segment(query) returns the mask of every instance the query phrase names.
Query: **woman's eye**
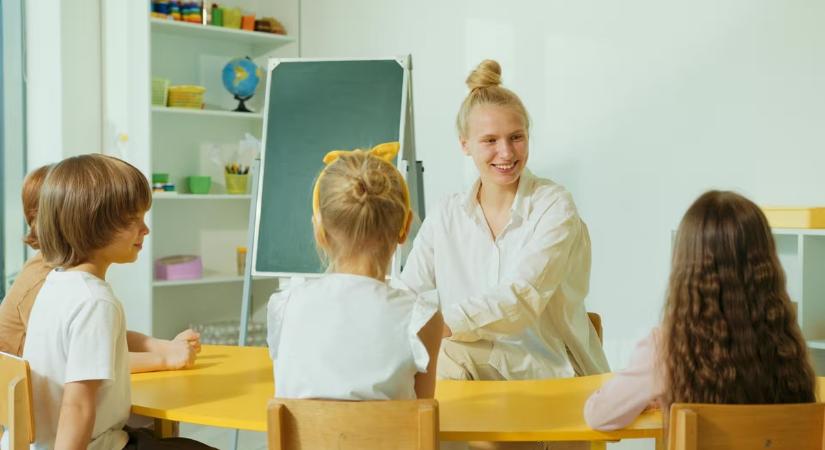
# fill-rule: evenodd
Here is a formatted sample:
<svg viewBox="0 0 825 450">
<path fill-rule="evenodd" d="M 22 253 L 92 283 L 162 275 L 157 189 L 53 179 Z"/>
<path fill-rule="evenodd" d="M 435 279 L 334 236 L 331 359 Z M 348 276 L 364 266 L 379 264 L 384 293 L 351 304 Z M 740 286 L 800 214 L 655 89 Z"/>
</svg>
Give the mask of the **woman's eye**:
<svg viewBox="0 0 825 450">
<path fill-rule="evenodd" d="M 514 135 L 510 138 L 514 141 L 520 141 L 524 139 L 524 135 L 520 134 L 515 134 L 517 135 Z"/>
</svg>

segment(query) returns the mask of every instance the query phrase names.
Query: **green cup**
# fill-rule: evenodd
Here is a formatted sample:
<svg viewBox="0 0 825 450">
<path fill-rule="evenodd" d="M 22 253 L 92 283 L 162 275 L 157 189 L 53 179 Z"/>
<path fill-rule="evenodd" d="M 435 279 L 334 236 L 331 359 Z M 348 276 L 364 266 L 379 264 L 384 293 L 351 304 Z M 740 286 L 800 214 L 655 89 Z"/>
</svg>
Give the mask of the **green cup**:
<svg viewBox="0 0 825 450">
<path fill-rule="evenodd" d="M 211 186 L 211 176 L 189 176 L 187 179 L 188 186 L 190 193 L 195 194 L 208 194 L 210 190 Z"/>
</svg>

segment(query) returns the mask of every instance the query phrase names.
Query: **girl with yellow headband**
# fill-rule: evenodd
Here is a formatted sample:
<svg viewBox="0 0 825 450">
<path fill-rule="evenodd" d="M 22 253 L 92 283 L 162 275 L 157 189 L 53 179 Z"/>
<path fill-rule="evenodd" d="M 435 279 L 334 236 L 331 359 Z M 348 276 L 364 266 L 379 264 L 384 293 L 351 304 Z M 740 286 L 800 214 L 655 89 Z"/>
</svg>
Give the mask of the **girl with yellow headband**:
<svg viewBox="0 0 825 450">
<path fill-rule="evenodd" d="M 433 398 L 435 383 L 435 368 L 443 323 L 435 293 L 418 295 L 390 287 L 386 282 L 386 274 L 396 247 L 407 239 L 412 218 L 408 191 L 404 179 L 391 162 L 398 151 L 398 142 L 380 144 L 370 151 L 332 151 L 324 158 L 325 168 L 319 173 L 313 192 L 313 226 L 317 246 L 329 268 L 325 276 L 272 295 L 268 307 L 268 342 L 275 369 L 275 392 L 278 397 L 360 400 Z"/>
</svg>

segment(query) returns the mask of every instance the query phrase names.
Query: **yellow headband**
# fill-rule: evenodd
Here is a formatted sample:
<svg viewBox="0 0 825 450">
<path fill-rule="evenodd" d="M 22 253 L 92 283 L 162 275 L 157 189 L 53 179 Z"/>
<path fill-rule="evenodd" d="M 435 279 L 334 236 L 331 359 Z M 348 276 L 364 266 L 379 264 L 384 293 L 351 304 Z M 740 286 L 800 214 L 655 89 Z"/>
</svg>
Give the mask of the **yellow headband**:
<svg viewBox="0 0 825 450">
<path fill-rule="evenodd" d="M 319 189 L 320 181 L 325 172 L 326 168 L 334 162 L 341 156 L 353 152 L 346 150 L 334 150 L 327 153 L 323 159 L 325 166 L 318 176 L 313 191 L 313 215 L 319 215 L 320 206 Z M 399 142 L 395 141 L 376 145 L 372 149 L 365 152 L 369 155 L 374 156 L 383 161 L 393 166 L 393 160 L 396 156 L 400 148 Z M 410 196 L 407 184 L 402 176 L 401 182 L 404 194 L 405 208 L 405 219 L 398 237 L 403 238 L 405 234 L 407 218 L 411 213 L 411 209 Z"/>
</svg>

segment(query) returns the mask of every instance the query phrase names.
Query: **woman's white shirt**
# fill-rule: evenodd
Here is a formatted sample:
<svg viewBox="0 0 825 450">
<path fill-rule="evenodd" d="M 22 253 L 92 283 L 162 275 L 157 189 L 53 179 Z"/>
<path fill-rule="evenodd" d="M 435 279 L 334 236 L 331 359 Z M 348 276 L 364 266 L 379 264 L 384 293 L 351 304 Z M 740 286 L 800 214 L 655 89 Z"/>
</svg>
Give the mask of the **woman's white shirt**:
<svg viewBox="0 0 825 450">
<path fill-rule="evenodd" d="M 488 340 L 493 343 L 489 363 L 508 379 L 538 379 L 607 372 L 609 368 L 598 338 L 586 314 L 584 299 L 588 291 L 591 262 L 591 248 L 587 227 L 579 216 L 571 195 L 561 186 L 549 180 L 537 178 L 526 169 L 520 178 L 518 190 L 511 208 L 511 219 L 497 238 L 493 238 L 477 199 L 479 180 L 468 193 L 451 195 L 422 225 L 401 275 L 402 282 L 417 293 L 437 289 L 445 322 L 450 328 L 456 341 Z"/>
<path fill-rule="evenodd" d="M 389 287 L 386 283 L 370 278 L 356 275 L 333 273 L 272 295 L 268 305 L 268 344 L 274 364 L 275 396 L 285 398 L 315 398 L 356 400 L 416 399 L 414 375 L 426 372 L 430 357 L 417 334 L 439 309 L 436 292 L 420 295 Z"/>
</svg>

